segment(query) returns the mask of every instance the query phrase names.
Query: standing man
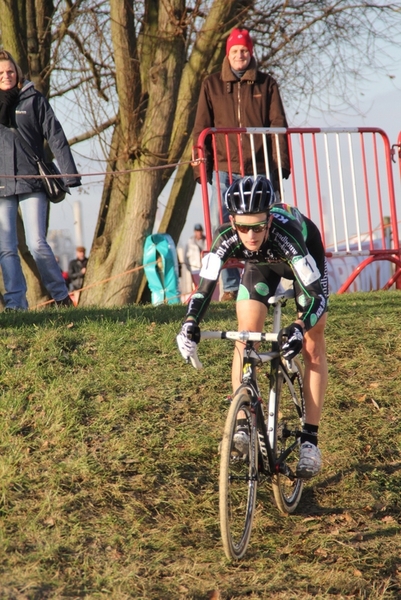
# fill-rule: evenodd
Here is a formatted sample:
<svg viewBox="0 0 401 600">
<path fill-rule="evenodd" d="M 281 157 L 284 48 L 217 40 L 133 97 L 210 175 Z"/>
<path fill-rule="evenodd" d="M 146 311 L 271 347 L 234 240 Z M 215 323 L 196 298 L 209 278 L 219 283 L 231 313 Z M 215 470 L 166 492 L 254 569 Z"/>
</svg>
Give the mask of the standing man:
<svg viewBox="0 0 401 600">
<path fill-rule="evenodd" d="M 253 42 L 247 30 L 234 29 L 226 41 L 226 52 L 221 71 L 207 77 L 202 84 L 194 126 L 194 144 L 196 145 L 200 134 L 205 128 L 274 127 L 288 127 L 285 113 L 276 81 L 268 74 L 258 70 L 253 53 Z M 213 235 L 219 224 L 219 206 L 230 183 L 229 176 L 229 159 L 230 161 L 233 181 L 241 177 L 241 162 L 238 153 L 238 143 L 236 134 L 229 137 L 229 158 L 224 136 L 216 136 L 216 157 L 213 156 L 211 136 L 206 140 L 207 164 L 208 178 L 212 184 L 212 194 L 210 200 L 210 210 L 211 226 Z M 279 140 L 281 165 L 281 174 L 278 173 L 278 161 L 275 145 L 268 135 L 267 146 L 270 173 L 266 173 L 262 135 L 255 135 L 254 140 L 254 149 L 258 174 L 268 175 L 276 192 L 279 188 L 279 177 L 288 178 L 290 174 L 290 165 L 287 141 L 285 136 L 281 135 Z M 236 300 L 239 284 L 239 273 L 237 269 L 225 269 L 222 271 L 223 293 L 222 300 Z M 253 169 L 250 136 L 244 135 L 241 140 L 243 166 L 245 175 L 255 175 Z M 194 163 L 194 178 L 200 182 L 199 166 Z M 223 204 L 223 222 L 228 222 L 228 214 Z M 217 177 L 219 177 L 221 198 L 218 198 Z M 218 173 L 214 170 L 216 168 L 215 159 L 217 159 Z"/>
<path fill-rule="evenodd" d="M 205 250 L 206 238 L 203 232 L 203 228 L 201 224 L 197 223 L 194 227 L 194 233 L 189 239 L 186 245 L 185 250 L 185 257 L 184 255 L 185 264 L 191 273 L 199 272 L 201 266 L 202 252 Z"/>
<path fill-rule="evenodd" d="M 68 272 L 74 296 L 75 305 L 77 304 L 79 299 L 79 291 L 82 287 L 88 259 L 85 254 L 86 254 L 86 250 L 84 246 L 80 246 L 76 248 L 76 259 L 70 260 Z"/>
</svg>

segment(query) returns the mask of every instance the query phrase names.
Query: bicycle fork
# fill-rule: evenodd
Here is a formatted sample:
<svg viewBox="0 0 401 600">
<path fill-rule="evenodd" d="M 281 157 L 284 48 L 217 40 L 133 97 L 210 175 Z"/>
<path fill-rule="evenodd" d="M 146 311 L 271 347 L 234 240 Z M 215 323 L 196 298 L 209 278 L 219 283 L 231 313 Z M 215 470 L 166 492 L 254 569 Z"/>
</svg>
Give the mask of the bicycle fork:
<svg viewBox="0 0 401 600">
<path fill-rule="evenodd" d="M 274 450 L 277 446 L 278 426 L 278 415 L 276 414 L 278 409 L 278 400 L 277 395 L 280 395 L 283 381 L 279 382 L 271 379 L 268 408 L 268 416 L 266 425 L 259 434 L 260 439 L 262 432 L 265 439 L 261 441 L 267 449 L 266 456 L 268 463 L 270 474 L 282 474 L 291 480 L 295 480 L 296 476 L 286 463 L 287 458 L 300 443 L 300 439 L 301 431 L 288 430 L 286 426 L 281 430 L 280 434 L 282 438 L 293 438 L 294 442 L 287 447 L 279 456 L 275 455 Z M 277 357 L 272 363 L 271 378 L 282 377 L 287 385 L 295 406 L 298 410 L 297 398 L 294 386 L 283 363 Z"/>
</svg>

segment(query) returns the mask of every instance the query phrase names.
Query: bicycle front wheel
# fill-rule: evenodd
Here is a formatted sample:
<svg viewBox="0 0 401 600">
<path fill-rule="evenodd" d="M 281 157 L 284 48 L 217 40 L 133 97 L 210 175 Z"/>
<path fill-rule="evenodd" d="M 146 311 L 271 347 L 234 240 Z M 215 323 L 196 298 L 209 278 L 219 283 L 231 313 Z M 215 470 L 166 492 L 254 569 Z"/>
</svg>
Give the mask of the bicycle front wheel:
<svg viewBox="0 0 401 600">
<path fill-rule="evenodd" d="M 275 399 L 275 409 L 273 413 L 273 421 L 270 425 L 273 436 L 273 453 L 280 466 L 278 471 L 272 476 L 272 485 L 275 501 L 280 511 L 287 514 L 294 512 L 301 498 L 303 486 L 303 480 L 295 477 L 296 467 L 299 457 L 299 443 L 300 433 L 304 420 L 305 411 L 303 391 L 303 366 L 297 357 L 292 362 L 292 370 L 287 372 L 280 366 L 272 379 L 274 383 L 270 391 Z"/>
<path fill-rule="evenodd" d="M 255 414 L 251 412 L 251 400 L 252 390 L 245 386 L 238 389 L 232 401 L 227 417 L 220 450 L 220 474 L 219 489 L 220 523 L 223 546 L 227 558 L 238 560 L 245 554 L 250 539 L 256 500 L 258 477 L 257 461 L 258 455 L 256 420 Z M 241 432 L 239 441 L 237 431 Z"/>
</svg>

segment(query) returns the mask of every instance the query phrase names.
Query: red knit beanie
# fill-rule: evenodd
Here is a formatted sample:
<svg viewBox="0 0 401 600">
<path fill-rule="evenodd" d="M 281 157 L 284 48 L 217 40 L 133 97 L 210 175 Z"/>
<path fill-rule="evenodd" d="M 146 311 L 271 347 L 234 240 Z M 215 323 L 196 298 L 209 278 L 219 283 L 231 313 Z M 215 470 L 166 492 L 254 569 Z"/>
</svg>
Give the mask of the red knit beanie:
<svg viewBox="0 0 401 600">
<path fill-rule="evenodd" d="M 249 51 L 251 56 L 253 55 L 253 43 L 249 34 L 247 30 L 234 29 L 231 33 L 227 40 L 226 47 L 226 52 L 227 56 L 232 46 L 239 45 L 247 47 Z"/>
</svg>

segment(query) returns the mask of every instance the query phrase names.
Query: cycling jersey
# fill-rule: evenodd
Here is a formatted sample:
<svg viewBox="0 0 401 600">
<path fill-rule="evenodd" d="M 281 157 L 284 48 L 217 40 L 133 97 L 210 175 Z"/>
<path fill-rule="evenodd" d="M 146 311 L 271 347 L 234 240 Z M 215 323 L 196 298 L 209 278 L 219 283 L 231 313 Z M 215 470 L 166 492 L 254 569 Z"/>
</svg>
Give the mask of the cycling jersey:
<svg viewBox="0 0 401 600">
<path fill-rule="evenodd" d="M 268 305 L 269 298 L 274 295 L 281 277 L 294 281 L 295 299 L 299 316 L 308 330 L 315 325 L 328 308 L 328 287 L 327 268 L 321 235 L 316 225 L 296 208 L 287 204 L 276 204 L 270 209 L 271 223 L 267 238 L 262 244 L 258 251 L 249 251 L 242 243 L 236 230 L 229 224 L 224 224 L 217 230 L 210 252 L 203 258 L 199 286 L 190 301 L 186 318 L 192 318 L 199 324 L 209 304 L 223 266 L 229 259 L 237 259 L 244 262 L 244 268 L 237 300 L 253 299 Z"/>
</svg>

